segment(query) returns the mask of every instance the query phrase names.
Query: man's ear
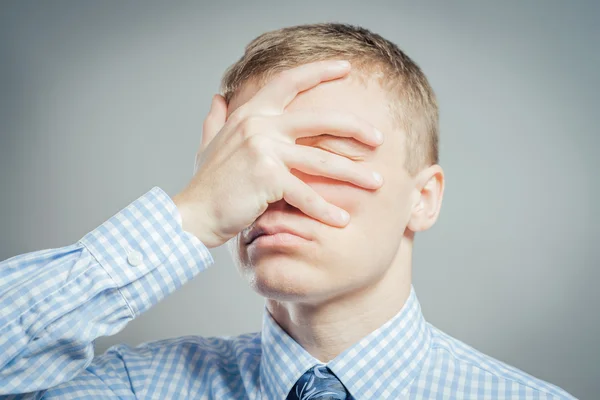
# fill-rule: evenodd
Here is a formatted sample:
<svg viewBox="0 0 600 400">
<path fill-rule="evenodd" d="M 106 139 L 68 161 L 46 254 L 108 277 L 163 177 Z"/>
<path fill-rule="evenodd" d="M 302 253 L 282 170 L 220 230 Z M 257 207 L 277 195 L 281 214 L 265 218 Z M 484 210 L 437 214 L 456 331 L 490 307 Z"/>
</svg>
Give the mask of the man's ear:
<svg viewBox="0 0 600 400">
<path fill-rule="evenodd" d="M 439 215 L 443 197 L 444 187 L 444 172 L 440 165 L 433 165 L 420 172 L 415 179 L 416 185 L 411 215 L 407 227 L 413 232 L 425 231 L 434 225 Z"/>
</svg>

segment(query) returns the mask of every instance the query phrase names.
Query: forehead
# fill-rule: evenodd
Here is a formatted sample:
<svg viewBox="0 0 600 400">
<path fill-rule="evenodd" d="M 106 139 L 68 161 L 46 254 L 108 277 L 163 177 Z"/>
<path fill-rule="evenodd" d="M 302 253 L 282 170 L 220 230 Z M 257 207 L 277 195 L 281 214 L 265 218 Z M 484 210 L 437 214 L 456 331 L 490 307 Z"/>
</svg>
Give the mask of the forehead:
<svg viewBox="0 0 600 400">
<path fill-rule="evenodd" d="M 374 79 L 360 79 L 351 75 L 342 79 L 322 83 L 313 88 L 298 94 L 285 110 L 292 111 L 307 108 L 320 108 L 353 113 L 382 131 L 385 135 L 393 129 L 393 122 L 389 104 L 389 96 Z M 242 105 L 249 101 L 260 88 L 256 83 L 246 83 L 231 100 L 228 109 L 228 116 Z"/>
</svg>

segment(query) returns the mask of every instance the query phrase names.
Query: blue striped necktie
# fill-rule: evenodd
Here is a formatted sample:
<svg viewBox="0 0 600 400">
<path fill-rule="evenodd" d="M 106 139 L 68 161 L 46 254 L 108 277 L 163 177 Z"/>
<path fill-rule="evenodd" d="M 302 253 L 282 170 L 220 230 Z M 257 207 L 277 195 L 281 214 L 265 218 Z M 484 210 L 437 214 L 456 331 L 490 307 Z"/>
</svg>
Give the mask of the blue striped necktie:
<svg viewBox="0 0 600 400">
<path fill-rule="evenodd" d="M 351 398 L 343 385 L 335 375 L 324 365 L 315 365 L 301 376 L 293 387 L 288 395 L 286 400 L 346 400 Z"/>
</svg>

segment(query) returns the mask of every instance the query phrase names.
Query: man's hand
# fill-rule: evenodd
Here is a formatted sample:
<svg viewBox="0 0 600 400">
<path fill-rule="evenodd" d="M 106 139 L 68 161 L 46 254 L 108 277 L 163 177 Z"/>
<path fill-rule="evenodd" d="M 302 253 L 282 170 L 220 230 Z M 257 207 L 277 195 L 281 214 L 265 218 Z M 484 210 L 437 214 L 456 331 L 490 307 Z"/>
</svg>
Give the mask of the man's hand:
<svg viewBox="0 0 600 400">
<path fill-rule="evenodd" d="M 316 148 L 296 144 L 296 138 L 320 135 L 324 133 L 353 138 L 372 146 L 379 146 L 383 139 L 375 128 L 350 113 L 313 110 L 284 112 L 285 108 L 298 94 L 323 82 L 345 77 L 350 69 L 349 63 L 340 61 L 322 61 L 304 65 L 282 72 L 257 92 L 252 99 L 240 107 L 226 120 L 227 106 L 223 97 L 218 95 L 213 98 L 211 109 L 204 123 L 202 143 L 197 156 L 196 173 L 187 187 L 173 199 L 182 215 L 184 229 L 194 234 L 209 248 L 221 245 L 254 222 L 267 208 L 269 204 L 283 199 L 306 214 L 327 224 L 342 227 L 348 223 L 349 217 L 347 212 L 327 202 L 309 186 L 289 171 L 294 168 L 305 173 L 346 181 L 365 188 L 376 189 L 381 186 L 370 170 L 347 158 Z"/>
</svg>

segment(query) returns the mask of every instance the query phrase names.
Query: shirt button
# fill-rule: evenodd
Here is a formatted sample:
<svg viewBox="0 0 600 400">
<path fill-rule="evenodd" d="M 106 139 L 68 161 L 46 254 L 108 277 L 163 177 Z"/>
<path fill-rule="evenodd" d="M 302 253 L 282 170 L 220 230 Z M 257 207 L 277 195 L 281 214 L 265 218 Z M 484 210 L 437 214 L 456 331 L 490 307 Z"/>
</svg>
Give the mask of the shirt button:
<svg viewBox="0 0 600 400">
<path fill-rule="evenodd" d="M 139 266 L 143 261 L 143 257 L 141 253 L 137 251 L 131 251 L 128 255 L 128 259 L 127 257 L 128 263 L 132 266 Z"/>
</svg>

